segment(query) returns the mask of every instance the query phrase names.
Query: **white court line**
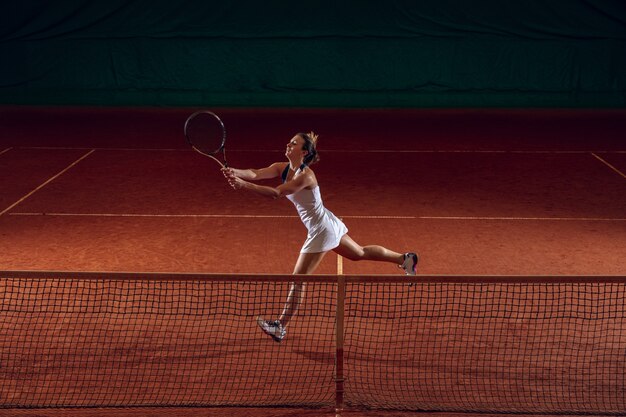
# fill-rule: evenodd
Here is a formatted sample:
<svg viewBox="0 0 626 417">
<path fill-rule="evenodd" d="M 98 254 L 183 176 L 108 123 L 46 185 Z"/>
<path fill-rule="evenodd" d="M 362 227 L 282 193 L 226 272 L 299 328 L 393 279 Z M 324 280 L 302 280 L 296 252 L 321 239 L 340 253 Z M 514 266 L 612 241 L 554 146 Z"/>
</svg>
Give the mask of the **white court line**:
<svg viewBox="0 0 626 417">
<path fill-rule="evenodd" d="M 281 215 L 247 215 L 243 214 L 239 215 L 225 214 L 153 214 L 131 213 L 67 213 L 45 212 L 15 212 L 9 214 L 13 216 L 52 216 L 65 217 L 119 217 L 152 218 L 299 218 L 299 216 Z"/>
<path fill-rule="evenodd" d="M 335 149 L 325 149 L 323 153 L 454 153 L 501 154 L 587 154 L 591 153 L 618 154 L 626 153 L 626 150 L 459 150 L 410 150 L 404 149 L 400 150 L 380 149 L 365 150 Z M 82 147 L 34 147 L 19 147 L 19 149 L 50 150 L 87 150 L 110 151 L 153 151 L 176 152 L 174 151 L 189 152 L 193 149 L 185 148 L 104 148 Z M 238 153 L 261 152 L 283 153 L 285 149 L 250 149 L 240 150 L 227 148 L 228 152 Z"/>
<path fill-rule="evenodd" d="M 1 155 L 11 150 L 12 149 L 10 146 L 9 148 L 5 149 L 1 151 L 0 150 L 0 155 Z"/>
<path fill-rule="evenodd" d="M 618 151 L 596 151 L 574 150 L 401 150 L 381 149 L 379 150 L 323 150 L 324 153 L 375 153 L 457 153 L 480 154 L 562 154 L 587 154 L 592 152 L 601 153 L 626 153 L 626 151 L 616 150 Z"/>
<path fill-rule="evenodd" d="M 50 178 L 46 181 L 24 196 L 1 212 L 0 213 L 0 217 L 22 202 L 54 180 L 63 174 L 95 151 L 96 150 L 92 150 L 88 152 L 84 155 L 75 161 L 58 173 Z"/>
<path fill-rule="evenodd" d="M 611 164 L 609 163 L 605 160 L 594 153 L 591 154 L 597 159 L 603 163 L 619 175 L 626 179 L 626 174 L 623 173 Z"/>
<path fill-rule="evenodd" d="M 18 147 L 15 149 L 32 150 L 86 150 L 109 151 L 169 151 L 182 151 L 186 152 L 192 149 L 182 148 L 110 148 L 88 147 L 65 147 L 43 146 L 31 146 L 29 147 Z"/>
<path fill-rule="evenodd" d="M 626 218 L 610 218 L 570 217 L 492 217 L 470 216 L 421 216 L 416 219 L 432 220 L 483 220 L 490 221 L 488 220 L 519 221 L 599 221 L 597 222 L 604 221 L 608 222 L 619 221 L 626 221 Z"/>
<path fill-rule="evenodd" d="M 236 214 L 156 214 L 134 213 L 68 213 L 46 212 L 16 212 L 9 214 L 15 216 L 43 216 L 88 217 L 133 217 L 156 218 L 294 218 L 299 219 L 298 215 L 258 215 Z M 342 216 L 342 218 L 365 219 L 415 219 L 415 216 Z"/>
<path fill-rule="evenodd" d="M 577 221 L 600 222 L 619 222 L 626 221 L 626 218 L 606 218 L 584 217 L 524 217 L 470 216 L 381 216 L 347 215 L 340 218 L 345 219 L 384 219 L 427 220 L 492 221 Z M 85 217 L 118 217 L 141 218 L 278 218 L 290 218 L 299 219 L 298 215 L 258 215 L 236 214 L 153 214 L 131 213 L 68 213 L 46 212 L 14 212 L 9 215 L 16 216 Z"/>
</svg>

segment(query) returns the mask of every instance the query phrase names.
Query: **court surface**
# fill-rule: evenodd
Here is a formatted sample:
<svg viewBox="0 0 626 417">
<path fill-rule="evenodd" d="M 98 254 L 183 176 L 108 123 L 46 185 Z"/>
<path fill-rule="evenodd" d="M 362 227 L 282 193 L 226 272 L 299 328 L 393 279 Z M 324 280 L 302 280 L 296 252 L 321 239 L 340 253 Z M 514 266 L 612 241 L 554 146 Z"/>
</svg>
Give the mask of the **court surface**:
<svg viewBox="0 0 626 417">
<path fill-rule="evenodd" d="M 623 275 L 626 269 L 626 113 L 622 110 L 348 110 L 317 109 L 211 109 L 222 116 L 227 130 L 227 154 L 230 165 L 239 168 L 262 167 L 284 159 L 284 146 L 296 132 L 313 130 L 320 135 L 320 163 L 314 167 L 326 206 L 347 224 L 351 236 L 361 244 L 379 244 L 396 250 L 420 252 L 419 275 Z M 0 109 L 0 270 L 23 270 L 196 272 L 227 274 L 290 274 L 306 233 L 289 200 L 272 200 L 229 188 L 214 162 L 188 149 L 181 128 L 192 109 L 50 108 L 7 107 Z M 399 274 L 396 266 L 371 262 L 349 262 L 329 253 L 317 271 L 321 274 Z M 239 415 L 326 415 L 317 410 L 244 410 Z M 219 415 L 213 410 L 169 410 L 170 415 Z M 99 415 L 97 410 L 79 410 L 76 415 Z"/>
<path fill-rule="evenodd" d="M 345 221 L 352 237 L 361 244 L 380 244 L 399 251 L 415 250 L 421 254 L 420 274 L 622 274 L 626 269 L 626 157 L 623 136 L 626 129 L 626 114 L 622 111 L 542 110 L 284 110 L 218 109 L 227 127 L 227 157 L 232 167 L 262 167 L 284 159 L 284 146 L 296 131 L 314 130 L 320 133 L 321 162 L 315 168 L 326 206 Z M 188 149 L 181 130 L 189 109 L 151 109 L 3 108 L 0 113 L 0 233 L 0 263 L 4 269 L 33 269 L 242 273 L 290 273 L 306 233 L 288 200 L 275 201 L 229 188 L 214 162 Z M 396 274 L 395 266 L 369 262 L 355 263 L 343 262 L 343 273 Z M 337 273 L 337 256 L 329 253 L 317 272 Z"/>
</svg>

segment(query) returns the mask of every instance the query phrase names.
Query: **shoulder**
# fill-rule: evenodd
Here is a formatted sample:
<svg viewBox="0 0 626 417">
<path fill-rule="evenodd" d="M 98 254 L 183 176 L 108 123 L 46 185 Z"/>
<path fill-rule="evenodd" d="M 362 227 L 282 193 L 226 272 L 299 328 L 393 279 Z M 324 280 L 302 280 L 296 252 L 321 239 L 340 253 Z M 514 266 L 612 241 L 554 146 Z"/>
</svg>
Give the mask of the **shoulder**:
<svg viewBox="0 0 626 417">
<path fill-rule="evenodd" d="M 314 172 L 310 167 L 306 167 L 305 169 L 301 171 L 300 175 L 304 178 L 308 186 L 307 188 L 313 188 L 318 185 L 316 177 Z"/>
</svg>

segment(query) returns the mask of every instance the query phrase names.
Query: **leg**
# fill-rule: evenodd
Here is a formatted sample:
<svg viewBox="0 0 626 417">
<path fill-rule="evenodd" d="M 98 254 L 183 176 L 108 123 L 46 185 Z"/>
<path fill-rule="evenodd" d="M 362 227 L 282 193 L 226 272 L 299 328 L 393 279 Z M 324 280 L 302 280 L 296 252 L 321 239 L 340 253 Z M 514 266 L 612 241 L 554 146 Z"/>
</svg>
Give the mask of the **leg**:
<svg viewBox="0 0 626 417">
<path fill-rule="evenodd" d="M 400 266 L 404 261 L 404 255 L 390 250 L 384 247 L 377 245 L 370 245 L 362 247 L 346 234 L 342 238 L 338 247 L 334 249 L 337 254 L 353 261 L 368 260 L 390 262 Z"/>
<path fill-rule="evenodd" d="M 279 319 L 280 323 L 285 327 L 297 310 L 303 298 L 305 285 L 302 283 L 292 283 L 289 294 L 282 313 Z M 312 274 L 320 263 L 326 253 L 327 252 L 322 252 L 318 253 L 301 253 L 295 265 L 293 273 L 294 275 L 303 274 Z"/>
<path fill-rule="evenodd" d="M 293 282 L 291 285 L 288 297 L 283 309 L 283 311 L 278 320 L 272 321 L 268 321 L 259 315 L 257 318 L 257 325 L 276 342 L 280 342 L 284 339 L 286 332 L 286 327 L 292 317 L 298 309 L 303 297 L 305 284 Z M 323 258 L 326 252 L 318 253 L 301 253 L 295 266 L 293 274 L 312 274 Z"/>
</svg>

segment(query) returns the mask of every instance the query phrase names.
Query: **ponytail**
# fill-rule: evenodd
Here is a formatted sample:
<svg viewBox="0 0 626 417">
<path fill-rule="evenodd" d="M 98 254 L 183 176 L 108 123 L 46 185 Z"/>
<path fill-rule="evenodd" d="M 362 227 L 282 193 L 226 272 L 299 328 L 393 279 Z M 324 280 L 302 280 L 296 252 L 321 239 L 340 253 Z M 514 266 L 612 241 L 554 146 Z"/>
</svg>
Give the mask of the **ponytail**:
<svg viewBox="0 0 626 417">
<path fill-rule="evenodd" d="M 299 133 L 298 135 L 303 138 L 304 144 L 302 149 L 307 151 L 307 154 L 304 158 L 303 163 L 307 166 L 311 165 L 319 161 L 319 155 L 316 148 L 319 136 L 312 131 L 308 133 Z"/>
</svg>

